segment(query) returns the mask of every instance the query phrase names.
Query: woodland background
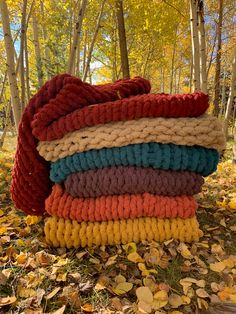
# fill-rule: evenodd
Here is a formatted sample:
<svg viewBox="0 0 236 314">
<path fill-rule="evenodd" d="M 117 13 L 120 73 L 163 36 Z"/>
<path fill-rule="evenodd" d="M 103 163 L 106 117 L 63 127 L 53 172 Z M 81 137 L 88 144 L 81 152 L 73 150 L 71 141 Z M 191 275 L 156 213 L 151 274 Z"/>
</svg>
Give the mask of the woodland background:
<svg viewBox="0 0 236 314">
<path fill-rule="evenodd" d="M 0 0 L 0 195 L 0 314 L 52 314 L 97 313 L 110 314 L 114 313 L 141 314 L 145 313 L 166 314 L 225 314 L 236 313 L 236 174 L 232 159 L 236 163 L 236 6 L 236 0 L 104 0 Z M 16 143 L 17 126 L 22 113 L 29 100 L 46 81 L 55 75 L 65 72 L 78 76 L 83 80 L 95 84 L 110 82 L 122 78 L 139 75 L 151 80 L 152 92 L 185 93 L 201 90 L 210 94 L 210 112 L 223 121 L 225 133 L 228 137 L 227 147 L 218 166 L 217 172 L 206 178 L 202 191 L 198 196 L 199 207 L 197 217 L 204 234 L 199 243 L 185 244 L 172 240 L 161 243 L 143 243 L 136 246 L 133 242 L 123 246 L 105 247 L 78 250 L 50 249 L 45 242 L 41 217 L 27 216 L 13 206 L 9 190 Z M 149 303 L 155 292 L 155 311 Z"/>
<path fill-rule="evenodd" d="M 209 93 L 211 104 L 210 111 L 224 119 L 225 115 L 230 128 L 230 134 L 233 134 L 236 114 L 235 87 L 236 66 L 233 62 L 236 54 L 236 0 L 152 0 L 102 0 L 98 1 L 90 0 L 20 0 L 1 1 L 2 27 L 0 33 L 0 125 L 2 129 L 14 123 L 13 115 L 17 125 L 23 109 L 32 95 L 49 79 L 59 73 L 67 72 L 77 76 L 85 81 L 95 84 L 114 81 L 123 77 L 140 75 L 152 81 L 152 92 L 183 93 L 201 90 Z M 226 105 L 231 90 L 230 104 Z M 199 75 L 203 76 L 203 84 L 199 80 Z"/>
</svg>

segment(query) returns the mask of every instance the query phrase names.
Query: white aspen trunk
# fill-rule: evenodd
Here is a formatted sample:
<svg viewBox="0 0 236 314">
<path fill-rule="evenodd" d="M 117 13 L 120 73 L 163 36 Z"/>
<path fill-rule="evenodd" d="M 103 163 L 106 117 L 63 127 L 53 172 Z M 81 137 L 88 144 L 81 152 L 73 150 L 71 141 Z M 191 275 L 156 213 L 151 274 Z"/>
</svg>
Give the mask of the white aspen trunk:
<svg viewBox="0 0 236 314">
<path fill-rule="evenodd" d="M 230 90 L 229 97 L 227 102 L 227 106 L 225 115 L 224 124 L 224 130 L 226 138 L 228 137 L 228 129 L 229 119 L 231 114 L 233 101 L 235 89 L 236 89 L 236 52 L 236 46 L 234 49 L 234 53 L 232 65 L 232 74 Z"/>
<path fill-rule="evenodd" d="M 72 75 L 75 67 L 75 62 L 76 52 L 78 48 L 78 42 L 81 35 L 82 24 L 85 11 L 87 4 L 87 0 L 83 0 L 79 12 L 78 20 L 76 23 L 76 24 L 73 37 L 72 47 L 70 53 L 67 72 Z"/>
<path fill-rule="evenodd" d="M 223 13 L 223 0 L 218 0 L 219 7 L 218 10 L 219 17 L 217 27 L 217 50 L 216 59 L 215 74 L 214 91 L 215 89 L 214 98 L 214 107 L 213 114 L 216 116 L 218 116 L 220 107 L 219 108 L 220 94 L 220 84 L 221 64 L 221 57 L 222 53 L 221 49 L 222 41 L 222 33 Z"/>
<path fill-rule="evenodd" d="M 222 92 L 221 100 L 222 106 L 220 112 L 220 116 L 221 116 L 225 115 L 226 109 L 225 103 L 226 97 L 226 70 L 224 67 L 223 76 Z"/>
<path fill-rule="evenodd" d="M 87 49 L 87 31 L 85 31 L 84 45 L 83 54 L 83 61 L 82 72 L 83 74 L 85 69 L 86 63 Z"/>
<path fill-rule="evenodd" d="M 192 46 L 193 66 L 193 84 L 195 92 L 200 90 L 200 53 L 199 49 L 198 30 L 197 9 L 196 0 L 190 0 L 190 20 L 191 32 Z"/>
<path fill-rule="evenodd" d="M 199 34 L 200 56 L 200 78 L 201 90 L 205 93 L 207 93 L 207 80 L 206 61 L 206 41 L 205 36 L 204 17 L 204 5 L 202 0 L 198 0 L 198 23 L 199 27 L 198 30 Z"/>
<path fill-rule="evenodd" d="M 10 114 L 10 102 L 7 103 L 6 112 L 6 116 L 5 125 L 2 135 L 0 139 L 0 150 L 2 149 L 4 142 L 7 132 L 9 126 Z"/>
<path fill-rule="evenodd" d="M 123 78 L 128 78 L 130 77 L 129 66 L 128 53 L 127 48 L 127 44 L 126 37 L 124 20 L 123 7 L 123 0 L 116 0 L 116 9 L 118 25 L 119 40 L 120 50 L 121 61 L 121 65 L 123 76 Z"/>
<path fill-rule="evenodd" d="M 35 14 L 33 12 L 32 17 L 32 21 L 33 35 L 34 41 L 33 39 L 35 53 L 36 61 L 37 75 L 39 88 L 40 87 L 43 85 L 43 72 L 42 65 L 41 52 L 39 40 L 38 25 L 37 18 Z"/>
<path fill-rule="evenodd" d="M 87 81 L 86 80 L 90 66 L 91 59 L 93 50 L 98 33 L 100 26 L 100 24 L 103 12 L 104 7 L 106 0 L 103 0 L 100 8 L 100 12 L 97 19 L 96 27 L 95 29 L 93 38 L 90 46 L 89 49 L 87 56 L 87 60 L 84 71 L 82 80 L 85 81 Z"/>
<path fill-rule="evenodd" d="M 10 86 L 11 102 L 13 110 L 14 117 L 16 129 L 18 128 L 18 125 L 20 120 L 21 114 L 21 110 L 19 92 L 16 75 L 15 66 L 14 55 L 15 51 L 12 37 L 10 28 L 9 13 L 6 1 L 1 0 L 0 3 L 0 7 L 2 22 L 2 26 L 4 34 L 4 38 L 5 48 L 7 60 L 6 64 L 9 84 Z"/>
<path fill-rule="evenodd" d="M 50 61 L 50 56 L 49 47 L 47 45 L 47 39 L 48 37 L 47 28 L 43 22 L 42 24 L 42 34 L 44 46 L 44 62 L 46 73 L 47 80 L 49 80 L 51 76 L 50 77 L 50 73 L 48 69 L 48 64 Z M 45 17 L 44 8 L 44 1 L 41 0 L 40 3 L 40 9 L 43 20 L 44 22 L 44 15 Z"/>
<path fill-rule="evenodd" d="M 176 27 L 175 38 L 173 46 L 173 50 L 171 64 L 171 69 L 170 84 L 170 94 L 172 94 L 173 88 L 174 72 L 175 56 L 176 52 L 177 36 L 178 26 Z"/>
<path fill-rule="evenodd" d="M 26 95 L 25 90 L 25 66 L 24 62 L 25 58 L 25 43 L 27 26 L 26 25 L 26 14 L 27 4 L 27 0 L 24 0 L 23 3 L 22 14 L 21 23 L 21 27 L 20 46 L 19 65 L 20 74 L 21 90 L 21 108 L 22 112 L 25 106 L 26 98 L 25 100 Z"/>
<path fill-rule="evenodd" d="M 25 74 L 26 84 L 27 98 L 28 102 L 31 97 L 30 87 L 29 80 L 29 63 L 28 52 L 27 39 L 27 35 L 25 38 Z"/>
<path fill-rule="evenodd" d="M 232 159 L 233 165 L 234 163 L 236 167 L 236 121 L 235 119 L 234 132 L 234 137 L 233 152 L 233 161 Z"/>
</svg>

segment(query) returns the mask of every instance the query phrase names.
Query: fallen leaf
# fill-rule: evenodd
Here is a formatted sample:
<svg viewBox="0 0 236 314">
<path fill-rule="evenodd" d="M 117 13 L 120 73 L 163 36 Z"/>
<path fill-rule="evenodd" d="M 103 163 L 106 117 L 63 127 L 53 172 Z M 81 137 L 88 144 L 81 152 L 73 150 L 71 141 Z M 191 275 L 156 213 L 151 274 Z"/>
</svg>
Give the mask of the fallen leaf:
<svg viewBox="0 0 236 314">
<path fill-rule="evenodd" d="M 209 298 L 210 297 L 208 293 L 202 288 L 200 288 L 196 290 L 196 293 L 198 297 L 203 298 Z"/>
<path fill-rule="evenodd" d="M 153 295 L 151 291 L 148 287 L 140 287 L 136 289 L 136 295 L 139 301 L 142 301 L 146 303 L 151 304 L 153 301 Z"/>
<path fill-rule="evenodd" d="M 224 263 L 225 262 L 218 262 L 210 264 L 210 269 L 215 272 L 222 272 L 225 268 L 226 267 Z"/>
<path fill-rule="evenodd" d="M 48 300 L 54 297 L 61 289 L 61 287 L 55 287 L 50 293 L 44 296 L 45 299 Z"/>
<path fill-rule="evenodd" d="M 137 252 L 133 252 L 131 253 L 127 256 L 127 258 L 128 260 L 135 263 L 140 263 L 144 262 L 144 260 Z"/>
<path fill-rule="evenodd" d="M 183 300 L 182 300 L 181 296 L 178 295 L 174 293 L 170 295 L 168 299 L 169 304 L 173 307 L 171 308 L 177 308 L 183 304 Z"/>
<path fill-rule="evenodd" d="M 151 304 L 145 302 L 141 300 L 141 301 L 138 302 L 138 307 L 139 313 L 150 313 L 152 312 L 152 308 Z"/>
<path fill-rule="evenodd" d="M 14 296 L 10 296 L 6 297 L 1 297 L 0 300 L 0 307 L 1 307 L 12 304 L 15 302 L 16 302 L 17 298 Z"/>
<path fill-rule="evenodd" d="M 91 304 L 86 303 L 86 305 L 85 303 L 82 307 L 81 305 L 81 309 L 85 312 L 90 313 L 94 311 L 94 310 Z"/>
<path fill-rule="evenodd" d="M 122 282 L 120 283 L 114 288 L 112 290 L 115 294 L 120 295 L 124 294 L 128 292 L 133 288 L 133 284 L 128 282 Z"/>
</svg>

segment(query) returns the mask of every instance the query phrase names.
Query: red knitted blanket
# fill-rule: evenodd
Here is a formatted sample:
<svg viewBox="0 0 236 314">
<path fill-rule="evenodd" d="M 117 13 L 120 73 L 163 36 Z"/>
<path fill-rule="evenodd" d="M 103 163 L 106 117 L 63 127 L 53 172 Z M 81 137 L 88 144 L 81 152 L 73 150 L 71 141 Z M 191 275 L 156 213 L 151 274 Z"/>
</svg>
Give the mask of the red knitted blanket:
<svg viewBox="0 0 236 314">
<path fill-rule="evenodd" d="M 146 94 L 150 92 L 150 84 L 147 80 L 137 77 L 133 79 L 121 80 L 114 83 L 94 86 L 83 82 L 79 79 L 66 74 L 62 74 L 55 77 L 46 83 L 30 101 L 23 113 L 19 127 L 17 150 L 16 152 L 12 177 L 11 193 L 16 206 L 28 213 L 38 215 L 45 213 L 44 202 L 51 190 L 51 185 L 48 174 L 49 170 L 49 164 L 44 161 L 39 155 L 36 149 L 38 140 L 51 140 L 63 137 L 63 135 L 74 130 L 93 125 L 115 121 L 135 119 L 143 117 L 177 117 L 198 116 L 204 113 L 208 107 L 208 96 L 202 93 L 198 93 L 182 95 Z"/>
</svg>

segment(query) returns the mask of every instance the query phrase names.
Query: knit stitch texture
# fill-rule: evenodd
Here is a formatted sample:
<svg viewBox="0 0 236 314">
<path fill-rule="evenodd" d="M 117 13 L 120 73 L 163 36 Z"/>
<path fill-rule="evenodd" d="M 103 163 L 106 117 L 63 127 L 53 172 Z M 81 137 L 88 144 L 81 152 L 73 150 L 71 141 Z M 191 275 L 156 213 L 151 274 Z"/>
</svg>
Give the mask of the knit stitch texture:
<svg viewBox="0 0 236 314">
<path fill-rule="evenodd" d="M 134 95 L 144 94 L 150 92 L 150 83 L 146 80 L 139 77 L 133 79 L 121 80 L 111 84 L 92 86 L 83 82 L 79 79 L 66 74 L 62 74 L 55 77 L 46 83 L 30 101 L 23 113 L 19 127 L 18 134 L 18 140 L 12 176 L 11 195 L 16 206 L 28 213 L 36 215 L 43 214 L 45 198 L 50 194 L 51 188 L 51 184 L 49 178 L 49 165 L 44 159 L 40 157 L 36 149 L 38 140 L 33 133 L 31 122 L 35 119 L 35 115 L 39 114 L 46 124 L 56 120 L 78 109 L 89 105 L 103 103 L 116 100 Z M 42 126 L 38 127 L 42 130 Z"/>
<path fill-rule="evenodd" d="M 75 220 L 79 222 L 88 221 L 105 221 L 122 219 L 146 217 L 171 218 L 179 217 L 184 219 L 194 216 L 197 206 L 195 199 L 191 196 L 177 196 L 173 197 L 153 195 L 149 193 L 137 194 L 127 194 L 121 195 L 103 196 L 95 198 L 74 198 L 62 189 L 64 188 L 57 184 L 53 186 L 52 192 L 45 202 L 46 211 L 52 216 L 62 217 L 62 218 Z"/>
<path fill-rule="evenodd" d="M 204 176 L 208 175 L 216 170 L 219 159 L 219 155 L 217 151 L 213 149 L 208 149 L 197 146 L 190 147 L 186 146 L 179 146 L 172 144 L 145 143 L 147 144 L 136 144 L 123 147 L 110 148 L 97 150 L 92 150 L 81 153 L 77 153 L 71 156 L 59 160 L 51 164 L 50 177 L 53 182 L 59 183 L 63 181 L 72 173 L 94 169 L 98 169 L 106 167 L 119 166 L 133 166 L 149 168 L 150 167 L 157 169 L 174 170 L 186 170 L 198 173 Z"/>
<path fill-rule="evenodd" d="M 212 148 L 220 150 L 225 149 L 225 140 L 220 122 L 215 117 L 205 115 L 198 118 L 144 118 L 137 120 L 124 121 L 91 127 L 86 128 L 66 134 L 62 139 L 51 141 L 40 141 L 37 148 L 40 154 L 45 160 L 54 161 L 72 155 L 77 152 L 84 152 L 92 149 L 96 149 L 127 146 L 126 145 L 152 142 L 171 143 L 178 145 L 188 145 L 186 146 L 200 145 L 207 148 Z"/>
<path fill-rule="evenodd" d="M 184 219 L 179 218 L 171 219 L 145 218 L 141 218 L 102 222 L 85 222 L 79 223 L 74 220 L 66 220 L 53 216 L 54 217 L 47 218 L 44 229 L 47 244 L 56 247 L 76 248 L 95 245 L 97 246 L 106 245 L 110 245 L 125 244 L 131 242 L 138 242 L 146 240 L 150 242 L 154 240 L 160 242 L 170 240 L 171 238 L 186 242 L 198 241 L 199 237 L 203 235 L 199 227 L 196 217 Z"/>
<path fill-rule="evenodd" d="M 127 166 L 128 167 L 121 166 L 113 167 L 86 171 L 74 173 L 68 176 L 64 183 L 66 191 L 74 197 L 96 197 L 104 195 L 119 195 L 128 193 L 129 194 L 139 194 L 147 192 L 153 194 L 170 196 L 183 195 L 191 195 L 199 193 L 204 182 L 204 180 L 200 175 L 193 172 L 183 171 L 171 171 L 158 169 Z"/>
<path fill-rule="evenodd" d="M 196 117 L 201 115 L 208 109 L 208 95 L 198 92 L 191 94 L 174 95 L 162 94 L 147 94 L 130 97 L 111 102 L 111 101 L 81 108 L 80 104 L 85 102 L 89 96 L 86 92 L 86 97 L 82 101 L 81 96 L 85 96 L 79 88 L 71 85 L 68 89 L 68 97 L 62 98 L 61 93 L 53 100 L 54 112 L 47 106 L 43 107 L 38 113 L 34 115 L 31 125 L 33 134 L 40 140 L 45 141 L 49 141 L 61 138 L 68 133 L 85 127 L 112 122 L 139 119 L 143 117 L 164 117 L 168 118 L 187 117 Z M 139 84 L 139 94 L 144 93 L 149 91 L 149 86 L 147 81 L 142 81 L 143 85 Z M 65 109 L 70 111 L 72 101 L 79 108 L 70 113 L 64 113 Z"/>
</svg>

